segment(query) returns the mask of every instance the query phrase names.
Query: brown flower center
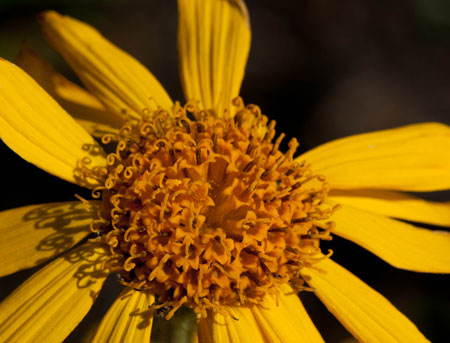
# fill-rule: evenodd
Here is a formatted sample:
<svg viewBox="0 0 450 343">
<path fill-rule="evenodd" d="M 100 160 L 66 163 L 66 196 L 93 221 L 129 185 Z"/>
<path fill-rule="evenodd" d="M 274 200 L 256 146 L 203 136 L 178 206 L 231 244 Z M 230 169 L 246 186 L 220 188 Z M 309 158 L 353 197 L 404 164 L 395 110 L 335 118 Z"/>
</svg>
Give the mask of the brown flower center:
<svg viewBox="0 0 450 343">
<path fill-rule="evenodd" d="M 288 282 L 299 291 L 304 283 L 298 271 L 311 262 L 311 256 L 319 252 L 320 239 L 329 239 L 329 231 L 326 226 L 321 230 L 316 222 L 328 218 L 332 209 L 321 209 L 328 190 L 323 178 L 312 174 L 307 164 L 294 162 L 292 158 L 299 143 L 294 139 L 290 140 L 288 152 L 283 153 L 278 150 L 284 134 L 273 141 L 275 123 L 267 120 L 254 105 L 244 106 L 239 98 L 234 101 L 236 116 L 219 119 L 213 114 L 199 109 L 189 103 L 184 108 L 177 104 L 171 114 L 165 111 L 145 114 L 140 122 L 130 121 L 120 130 L 116 152 L 108 155 L 107 175 L 101 188 L 102 203 L 94 229 L 110 247 L 113 258 L 108 268 L 120 274 L 122 283 L 141 291 L 152 291 L 157 297 L 155 308 L 170 308 L 167 319 L 183 304 L 204 315 L 208 309 L 220 310 L 223 305 L 247 305 L 261 302 L 267 293 L 273 293 L 277 284 Z M 108 143 L 112 137 L 104 136 L 103 143 Z"/>
</svg>

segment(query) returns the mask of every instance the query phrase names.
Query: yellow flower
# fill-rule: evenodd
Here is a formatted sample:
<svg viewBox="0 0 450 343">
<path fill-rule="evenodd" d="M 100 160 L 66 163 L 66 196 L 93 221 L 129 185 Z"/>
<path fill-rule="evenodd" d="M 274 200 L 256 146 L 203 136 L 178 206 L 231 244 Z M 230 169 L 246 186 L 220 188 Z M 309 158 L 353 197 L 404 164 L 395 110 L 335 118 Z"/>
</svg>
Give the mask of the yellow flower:
<svg viewBox="0 0 450 343">
<path fill-rule="evenodd" d="M 382 296 L 320 251 L 320 242 L 336 234 L 360 245 L 396 267 L 419 272 L 450 273 L 450 234 L 422 229 L 396 219 L 450 227 L 450 204 L 423 201 L 404 192 L 423 192 L 450 189 L 450 127 L 436 123 L 425 123 L 344 138 L 323 145 L 294 158 L 297 140 L 290 140 L 288 152 L 281 153 L 278 148 L 284 134 L 275 139 L 274 125 L 254 105 L 245 105 L 238 96 L 250 44 L 249 18 L 244 4 L 238 0 L 179 0 L 179 48 L 181 73 L 187 104 L 174 103 L 153 75 L 138 62 L 103 38 L 95 29 L 72 18 L 48 11 L 40 17 L 45 35 L 80 77 L 87 90 L 81 88 L 55 72 L 30 49 L 23 49 L 17 62 L 30 76 L 8 61 L 0 61 L 0 134 L 3 141 L 21 157 L 57 177 L 92 189 L 95 200 L 29 206 L 0 213 L 0 276 L 37 265 L 56 257 L 17 289 L 0 306 L 0 341 L 5 342 L 61 342 L 78 325 L 97 297 L 108 274 L 117 273 L 125 287 L 97 328 L 93 342 L 149 342 L 154 314 L 171 317 L 180 306 L 191 307 L 198 315 L 198 342 L 319 342 L 323 341 L 296 294 L 300 290 L 313 291 L 349 332 L 362 342 L 427 342 L 417 328 Z M 108 156 L 94 138 L 99 138 L 112 152 Z"/>
</svg>

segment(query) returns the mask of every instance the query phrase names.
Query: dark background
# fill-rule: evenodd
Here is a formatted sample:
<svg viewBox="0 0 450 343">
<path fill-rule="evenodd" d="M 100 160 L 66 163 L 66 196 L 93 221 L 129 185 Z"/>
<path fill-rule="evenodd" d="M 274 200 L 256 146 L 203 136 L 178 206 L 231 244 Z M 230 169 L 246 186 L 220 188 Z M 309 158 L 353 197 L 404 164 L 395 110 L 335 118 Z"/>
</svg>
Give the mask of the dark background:
<svg viewBox="0 0 450 343">
<path fill-rule="evenodd" d="M 389 0 L 369 1 L 347 0 L 248 0 L 252 29 L 252 46 L 246 74 L 241 93 L 246 103 L 257 103 L 264 113 L 278 122 L 278 131 L 299 138 L 302 151 L 338 137 L 429 120 L 450 124 L 450 3 L 446 0 Z M 0 0 L 0 56 L 13 60 L 24 39 L 53 63 L 57 69 L 73 80 L 75 76 L 43 39 L 35 17 L 41 10 L 54 9 L 83 20 L 95 26 L 110 40 L 137 58 L 155 74 L 174 99 L 182 99 L 178 70 L 176 44 L 176 0 L 126 1 L 122 0 L 62 1 Z M 333 258 L 384 295 L 416 324 L 432 342 L 448 342 L 450 317 L 450 277 L 408 272 L 395 269 L 354 244 L 335 238 L 330 246 L 335 252 Z M 1 143 L 0 149 L 2 186 L 0 210 L 31 204 L 74 199 L 74 192 L 89 198 L 89 192 L 50 176 L 22 160 Z M 353 342 L 352 338 L 311 293 L 301 296 L 314 321 L 327 342 Z M 82 324 L 82 329 L 71 335 L 67 342 L 80 342 L 117 294 L 115 283 L 111 281 L 93 310 Z M 184 314 L 172 328 L 162 321 L 155 333 L 155 342 L 184 342 L 178 336 L 185 331 L 170 331 L 180 327 Z M 34 270 L 17 273 L 0 280 L 1 297 L 5 296 Z M 431 197 L 441 200 L 450 200 L 449 192 L 441 192 Z"/>
</svg>

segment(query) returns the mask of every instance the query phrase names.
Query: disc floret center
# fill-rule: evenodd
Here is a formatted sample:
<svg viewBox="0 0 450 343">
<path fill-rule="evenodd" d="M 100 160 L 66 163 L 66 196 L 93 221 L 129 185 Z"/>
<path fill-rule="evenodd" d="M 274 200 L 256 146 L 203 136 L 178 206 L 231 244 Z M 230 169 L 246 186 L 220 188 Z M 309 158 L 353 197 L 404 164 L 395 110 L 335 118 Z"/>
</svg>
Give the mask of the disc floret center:
<svg viewBox="0 0 450 343">
<path fill-rule="evenodd" d="M 261 303 L 266 293 L 274 293 L 278 284 L 289 282 L 295 289 L 302 290 L 304 282 L 299 273 L 301 267 L 310 264 L 312 255 L 318 254 L 320 239 L 329 239 L 329 230 L 316 224 L 328 218 L 332 210 L 321 208 L 329 189 L 323 178 L 313 174 L 306 163 L 296 163 L 293 158 L 298 144 L 294 138 L 288 144 L 288 152 L 282 153 L 279 149 L 284 133 L 275 140 L 275 122 L 269 122 L 256 105 L 243 106 L 242 99 L 238 98 L 233 101 L 235 115 L 221 118 L 190 103 L 183 107 L 176 104 L 171 114 L 165 111 L 145 112 L 141 121 L 131 120 L 123 126 L 117 137 L 105 136 L 102 142 L 109 143 L 113 137 L 118 140 L 115 151 L 107 156 L 108 164 L 104 184 L 93 192 L 102 196 L 98 219 L 93 228 L 110 248 L 112 256 L 109 268 L 120 274 L 121 283 L 141 291 L 152 291 L 157 297 L 155 308 L 170 308 L 169 318 L 180 305 L 188 306 L 204 315 L 208 309 L 220 310 L 224 305 L 237 305 L 244 306 Z"/>
</svg>

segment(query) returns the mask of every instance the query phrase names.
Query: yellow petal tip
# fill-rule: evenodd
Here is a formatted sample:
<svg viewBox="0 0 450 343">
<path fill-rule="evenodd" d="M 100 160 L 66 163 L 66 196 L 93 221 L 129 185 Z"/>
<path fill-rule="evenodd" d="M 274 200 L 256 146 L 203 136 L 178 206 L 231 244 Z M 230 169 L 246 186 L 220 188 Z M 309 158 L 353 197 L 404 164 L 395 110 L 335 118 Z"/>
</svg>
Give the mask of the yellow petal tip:
<svg viewBox="0 0 450 343">
<path fill-rule="evenodd" d="M 37 16 L 38 21 L 42 23 L 53 19 L 60 19 L 62 16 L 57 12 L 53 10 L 47 10 L 39 13 Z"/>
</svg>

